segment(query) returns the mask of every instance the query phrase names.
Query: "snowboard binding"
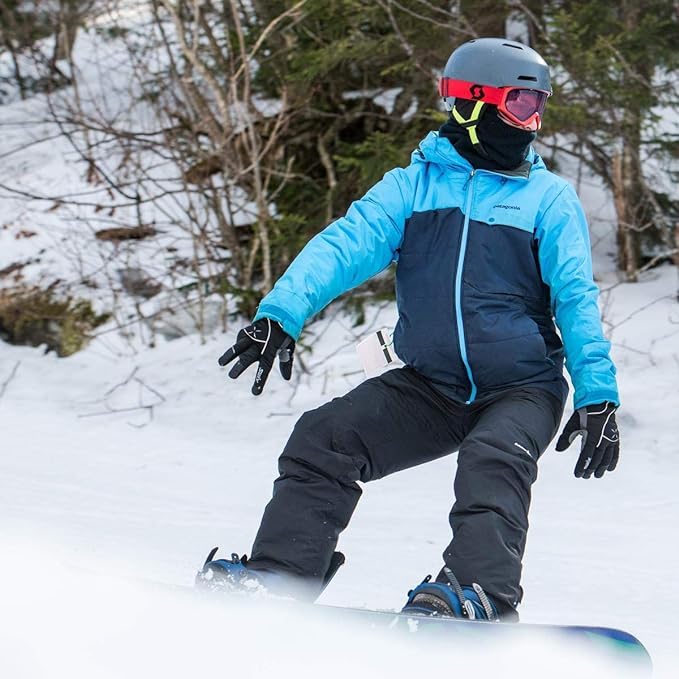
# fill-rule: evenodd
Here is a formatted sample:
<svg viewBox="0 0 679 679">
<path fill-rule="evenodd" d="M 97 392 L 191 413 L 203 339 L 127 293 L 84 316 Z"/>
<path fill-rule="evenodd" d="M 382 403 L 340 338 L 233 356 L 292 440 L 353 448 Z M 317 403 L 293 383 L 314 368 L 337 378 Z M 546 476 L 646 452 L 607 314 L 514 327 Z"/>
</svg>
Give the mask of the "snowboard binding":
<svg viewBox="0 0 679 679">
<path fill-rule="evenodd" d="M 256 590 L 260 584 L 255 571 L 249 571 L 247 567 L 247 556 L 239 557 L 237 553 L 232 553 L 230 560 L 224 559 L 213 559 L 219 547 L 215 547 L 209 553 L 201 570 L 196 574 L 195 583 L 198 588 L 212 590 L 233 591 Z"/>
<path fill-rule="evenodd" d="M 257 593 L 257 592 L 300 599 L 317 598 L 327 586 L 346 559 L 341 552 L 334 552 L 328 569 L 320 584 L 288 574 L 269 570 L 249 569 L 247 555 L 239 557 L 237 553 L 232 553 L 231 559 L 214 559 L 219 547 L 215 547 L 209 553 L 202 568 L 196 575 L 195 584 L 200 589 L 226 592 Z"/>
<path fill-rule="evenodd" d="M 447 566 L 444 570 L 448 583 L 431 582 L 431 575 L 427 576 L 420 585 L 408 593 L 408 599 L 401 613 L 443 617 L 451 617 L 475 621 L 482 620 L 496 622 L 500 620 L 497 608 L 479 584 L 473 583 L 471 587 L 467 586 L 461 586 L 452 571 Z"/>
</svg>

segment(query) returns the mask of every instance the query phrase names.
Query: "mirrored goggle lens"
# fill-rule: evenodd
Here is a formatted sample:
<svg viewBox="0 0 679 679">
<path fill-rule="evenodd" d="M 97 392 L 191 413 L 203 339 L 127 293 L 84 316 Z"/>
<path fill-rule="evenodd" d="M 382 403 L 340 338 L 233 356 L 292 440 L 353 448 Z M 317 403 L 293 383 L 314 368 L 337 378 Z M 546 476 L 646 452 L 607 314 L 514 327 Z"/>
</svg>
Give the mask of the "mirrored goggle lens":
<svg viewBox="0 0 679 679">
<path fill-rule="evenodd" d="M 545 93 L 534 90 L 520 89 L 516 89 L 508 92 L 504 105 L 506 110 L 520 121 L 526 121 L 536 113 L 543 115 L 548 95 Z"/>
</svg>

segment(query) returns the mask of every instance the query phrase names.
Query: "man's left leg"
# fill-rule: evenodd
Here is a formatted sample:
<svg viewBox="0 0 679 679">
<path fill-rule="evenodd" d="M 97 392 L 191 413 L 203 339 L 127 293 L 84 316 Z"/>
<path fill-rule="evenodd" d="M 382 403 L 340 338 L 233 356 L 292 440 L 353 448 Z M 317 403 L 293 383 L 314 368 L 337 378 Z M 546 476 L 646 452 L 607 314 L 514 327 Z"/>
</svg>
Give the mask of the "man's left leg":
<svg viewBox="0 0 679 679">
<path fill-rule="evenodd" d="M 479 405 L 471 430 L 461 445 L 454 487 L 456 500 L 449 516 L 454 539 L 444 552 L 444 562 L 464 587 L 477 582 L 497 606 L 500 617 L 504 619 L 516 619 L 516 607 L 522 596 L 520 581 L 528 524 L 528 514 L 531 496 L 531 487 L 537 476 L 537 461 L 555 435 L 563 412 L 563 404 L 546 390 L 520 387 Z M 448 579 L 443 569 L 436 580 L 447 583 Z"/>
</svg>

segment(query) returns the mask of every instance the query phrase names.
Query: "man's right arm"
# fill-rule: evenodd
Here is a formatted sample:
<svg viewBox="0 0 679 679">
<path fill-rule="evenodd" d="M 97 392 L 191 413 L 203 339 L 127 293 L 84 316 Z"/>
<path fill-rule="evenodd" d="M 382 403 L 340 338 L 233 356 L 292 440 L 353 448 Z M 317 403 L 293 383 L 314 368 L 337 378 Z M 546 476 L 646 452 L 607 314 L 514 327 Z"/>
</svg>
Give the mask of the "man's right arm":
<svg viewBox="0 0 679 679">
<path fill-rule="evenodd" d="M 261 301 L 255 319 L 268 318 L 279 322 L 285 331 L 294 339 L 298 338 L 307 319 L 318 312 L 339 295 L 359 285 L 388 266 L 393 260 L 402 240 L 406 221 L 412 213 L 414 200 L 414 167 L 396 169 L 389 172 L 359 200 L 352 203 L 346 215 L 331 224 L 309 241 L 268 294 Z"/>
</svg>

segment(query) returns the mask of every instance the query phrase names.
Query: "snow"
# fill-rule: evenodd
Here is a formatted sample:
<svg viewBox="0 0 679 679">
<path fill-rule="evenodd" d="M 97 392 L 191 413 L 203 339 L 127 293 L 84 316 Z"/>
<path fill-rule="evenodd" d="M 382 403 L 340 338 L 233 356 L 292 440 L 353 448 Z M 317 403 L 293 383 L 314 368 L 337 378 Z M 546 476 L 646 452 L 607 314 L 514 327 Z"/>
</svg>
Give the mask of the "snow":
<svg viewBox="0 0 679 679">
<path fill-rule="evenodd" d="M 51 676 L 85 676 L 94 662 L 106 676 L 143 676 L 151 655 L 161 646 L 172 651 L 158 659 L 158 671 L 176 677 L 192 658 L 258 676 L 247 660 L 253 656 L 267 663 L 250 637 L 262 622 L 254 612 L 245 613 L 246 623 L 225 611 L 134 588 L 124 581 L 125 576 L 188 585 L 210 547 L 220 544 L 224 553 L 248 551 L 275 475 L 276 459 L 298 414 L 344 392 L 361 379 L 353 344 L 369 327 L 352 329 L 341 315 L 311 326 L 319 348 L 306 362 L 313 370 L 289 385 L 274 374 L 261 398 L 250 395 L 252 374 L 231 382 L 215 363 L 234 335 L 216 335 L 201 345 L 194 335 L 132 353 L 127 344 L 98 340 L 77 355 L 61 360 L 40 350 L 2 345 L 0 352 L 0 386 L 7 381 L 1 401 L 0 499 L 2 638 L 13 640 L 2 662 L 15 664 L 26 676 L 44 676 L 23 659 L 25 650 L 57 664 Z M 666 291 L 673 289 L 674 269 L 663 266 L 646 274 L 640 284 L 619 286 L 611 292 L 606 316 L 613 329 L 613 353 L 620 372 L 622 456 L 618 471 L 599 480 L 577 480 L 571 475 L 576 455 L 549 450 L 542 459 L 531 512 L 531 530 L 525 562 L 523 621 L 614 625 L 636 634 L 652 652 L 659 677 L 675 677 L 679 555 L 673 536 L 679 519 L 676 399 L 678 309 Z M 451 503 L 454 456 L 369 484 L 340 546 L 349 559 L 323 598 L 324 603 L 392 609 L 402 606 L 407 590 L 440 565 L 440 552 L 448 540 L 447 512 Z M 402 641 L 383 640 L 384 661 L 364 652 L 352 629 L 336 634 L 357 653 L 329 664 L 329 672 L 359 671 L 359 676 L 408 676 L 415 670 Z M 307 652 L 303 671 L 318 671 L 323 653 L 336 653 L 326 640 Z M 527 649 L 515 664 L 524 677 L 526 656 L 544 670 L 554 656 Z M 370 329 L 393 325 L 395 308 L 388 304 L 371 316 Z M 296 660 L 283 652 L 278 674 L 301 676 Z M 304 615 L 295 628 L 313 636 L 317 628 Z M 281 653 L 277 632 L 263 637 L 274 653 Z M 239 654 L 225 653 L 221 638 L 233 639 Z M 74 639 L 90 650 L 87 654 L 68 652 Z M 433 650 L 431 658 L 449 664 L 445 649 Z M 503 652 L 495 648 L 487 658 L 505 664 Z M 275 610 L 261 617 L 277 629 Z M 29 612 L 33 626 L 18 625 Z"/>
<path fill-rule="evenodd" d="M 1 567 L 2 576 L 22 585 L 29 582 L 32 586 L 10 596 L 12 625 L 2 625 L 3 653 L 0 657 L 0 674 L 15 679 L 34 679 L 38 677 L 93 677 L 109 679 L 121 677 L 163 677 L 180 679 L 223 674 L 251 679 L 292 676 L 302 679 L 364 677 L 439 676 L 452 665 L 447 649 L 422 635 L 401 635 L 397 645 L 392 632 L 343 624 L 308 610 L 296 610 L 288 604 L 248 606 L 237 600 L 227 604 L 197 599 L 124 580 L 78 572 L 51 559 L 19 565 L 26 554 L 24 550 L 6 553 L 12 560 Z M 467 657 L 456 658 L 454 664 L 457 671 L 471 671 L 480 660 L 490 668 L 502 661 L 522 670 L 521 674 L 509 672 L 505 676 L 536 676 L 531 670 L 545 669 L 550 662 L 521 641 L 488 646 L 466 641 Z M 603 659 L 572 645 L 573 659 L 568 668 L 554 667 L 548 674 L 556 679 L 570 679 L 573 669 L 583 677 L 633 676 L 608 673 L 609 663 Z M 562 647 L 547 638 L 541 640 L 544 654 L 562 651 Z"/>
<path fill-rule="evenodd" d="M 194 264 L 205 278 L 210 274 L 215 252 L 205 252 L 205 239 L 197 239 L 186 212 L 193 212 L 198 222 L 205 214 L 204 192 L 181 181 L 182 170 L 172 158 L 147 150 L 127 159 L 125 150 L 97 127 L 132 130 L 144 135 L 151 147 L 162 135 L 157 131 L 169 125 L 167 120 L 157 120 L 140 86 L 140 78 L 151 78 L 167 58 L 160 49 L 149 49 L 143 54 L 146 71 L 136 66 L 128 45 L 138 41 L 138 32 L 148 30 L 149 3 L 132 0 L 111 11 L 122 26 L 137 28 L 124 38 L 106 37 L 106 21 L 111 22 L 111 14 L 103 12 L 98 25 L 79 32 L 73 51 L 80 106 L 92 125 L 87 140 L 78 132 L 69 140 L 52 120 L 51 110 L 57 111 L 65 131 L 73 132 L 69 119 L 82 117 L 73 108 L 74 88 L 58 89 L 48 102 L 42 95 L 23 101 L 11 96 L 0 108 L 0 271 L 15 263 L 24 264 L 20 271 L 23 284 L 47 286 L 57 281 L 60 294 L 91 298 L 97 309 L 112 311 L 122 323 L 134 311 L 136 300 L 125 290 L 124 273 L 134 272 L 161 286 L 161 294 L 140 304 L 145 318 L 154 318 L 169 308 L 182 310 L 187 301 L 195 301 L 196 292 L 182 290 L 196 283 Z M 252 223 L 255 206 L 242 189 L 229 184 L 222 187 L 225 212 L 235 226 Z M 105 228 L 124 228 L 151 225 L 158 234 L 142 241 L 115 243 L 98 239 L 95 232 Z M 272 101 L 259 99 L 255 103 L 263 115 L 274 115 L 276 108 Z M 91 152 L 97 164 L 96 178 L 89 176 L 82 156 Z M 210 220 L 205 228 L 216 244 L 218 229 Z M 0 287 L 14 283 L 13 278 L 0 278 Z M 121 189 L 113 190 L 104 175 Z M 137 188 L 142 201 L 138 206 L 135 196 Z M 243 116 L 235 107 L 232 114 Z M 218 315 L 223 314 L 224 299 Z"/>
<path fill-rule="evenodd" d="M 318 620 L 310 613 L 198 601 L 133 581 L 137 579 L 188 585 L 211 547 L 220 544 L 223 554 L 248 552 L 276 473 L 276 459 L 299 414 L 355 387 L 363 379 L 354 345 L 373 330 L 395 325 L 396 308 L 390 304 L 369 309 L 367 324 L 357 328 L 335 311 L 311 326 L 305 344 L 315 344 L 315 353 L 302 355 L 310 373 L 297 370 L 291 385 L 274 373 L 262 397 L 251 396 L 252 370 L 236 382 L 228 379 L 215 360 L 234 339 L 236 326 L 201 343 L 197 334 L 166 342 L 160 335 L 153 350 L 111 331 L 100 334 L 86 350 L 64 360 L 33 348 L 0 346 L 0 677 L 198 677 L 224 672 L 245 677 L 402 677 L 493 672 L 505 677 L 621 677 L 620 671 L 550 642 L 489 648 L 429 646 L 418 640 L 372 634 Z M 676 677 L 679 550 L 675 537 L 679 520 L 677 399 L 679 316 L 675 268 L 664 266 L 645 272 L 639 284 L 619 284 L 608 255 L 612 238 L 610 198 L 586 176 L 579 187 L 593 226 L 597 274 L 603 290 L 602 310 L 618 368 L 623 406 L 619 413 L 623 450 L 618 471 L 599 480 L 574 479 L 575 451 L 544 453 L 534 494 L 524 573 L 523 621 L 618 626 L 638 636 L 651 651 L 659 679 Z M 77 281 L 119 264 L 77 219 L 93 219 L 92 209 L 52 210 L 50 202 L 21 200 L 3 186 L 43 195 L 83 192 L 82 201 L 93 202 L 104 187 L 87 185 L 75 154 L 63 138 L 41 141 L 55 132 L 45 120 L 45 101 L 36 98 L 0 106 L 0 268 L 41 255 L 41 261 L 23 269 L 28 281 Z M 321 601 L 337 605 L 399 609 L 409 589 L 440 567 L 441 551 L 448 542 L 455 455 L 370 484 L 339 546 L 349 557 Z M 114 49 L 93 35 L 80 36 L 75 54 L 91 85 L 86 96 L 97 99 L 97 83 L 108 85 L 115 111 L 114 87 L 101 74 L 96 56 Z M 154 269 L 161 245 L 134 243 L 126 265 Z M 382 92 L 384 107 L 392 106 L 395 92 Z M 138 3 L 132 2 L 126 17 L 135 22 Z M 123 224 L 131 215 L 121 208 L 115 216 Z M 166 240 L 176 245 L 180 235 L 168 230 Z"/>
</svg>

